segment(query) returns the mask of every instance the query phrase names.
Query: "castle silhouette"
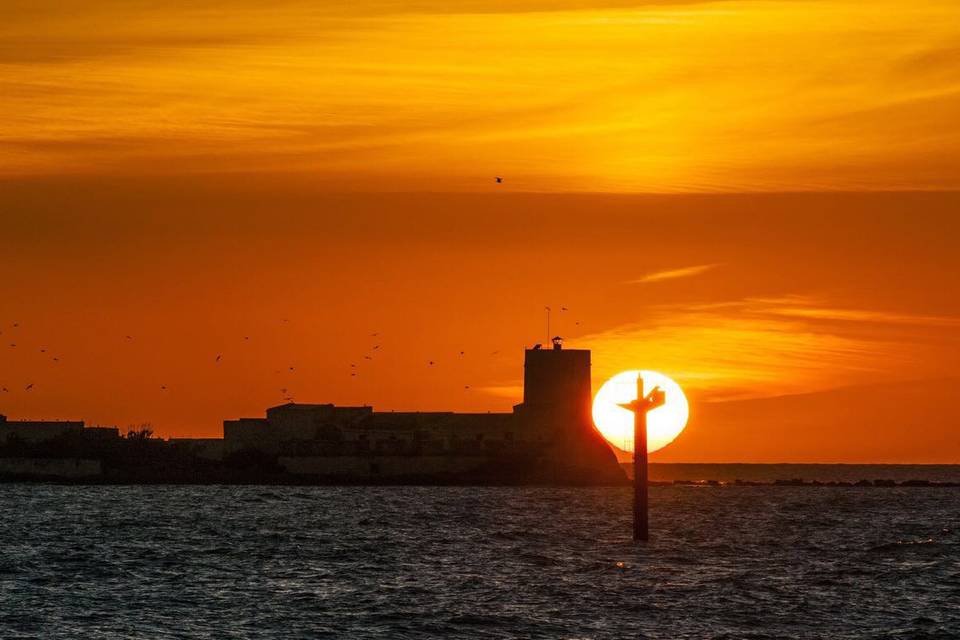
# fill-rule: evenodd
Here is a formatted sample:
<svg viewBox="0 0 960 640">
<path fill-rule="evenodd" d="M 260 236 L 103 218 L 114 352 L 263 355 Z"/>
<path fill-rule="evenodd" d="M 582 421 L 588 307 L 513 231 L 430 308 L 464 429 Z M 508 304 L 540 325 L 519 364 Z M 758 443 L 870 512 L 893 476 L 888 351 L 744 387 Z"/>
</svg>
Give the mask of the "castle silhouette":
<svg viewBox="0 0 960 640">
<path fill-rule="evenodd" d="M 622 482 L 625 477 L 609 445 L 593 425 L 590 350 L 564 349 L 561 337 L 552 339 L 552 348 L 544 349 L 539 345 L 525 350 L 523 402 L 513 407 L 512 413 L 378 412 L 369 407 L 288 403 L 267 409 L 265 418 L 245 418 L 224 421 L 223 446 L 226 457 L 250 450 L 276 457 L 278 464 L 292 474 L 330 478 L 387 478 L 467 475 L 497 481 L 534 481 L 576 483 Z"/>
<path fill-rule="evenodd" d="M 268 408 L 264 418 L 243 418 L 223 421 L 223 438 L 172 438 L 163 442 L 144 430 L 121 436 L 117 427 L 87 427 L 80 421 L 8 421 L 0 415 L 0 476 L 88 479 L 121 482 L 471 483 L 484 484 L 621 484 L 627 480 L 610 446 L 593 425 L 590 351 L 566 349 L 558 336 L 547 350 L 538 345 L 525 351 L 523 401 L 509 413 L 377 412 L 372 407 L 290 403 Z"/>
</svg>

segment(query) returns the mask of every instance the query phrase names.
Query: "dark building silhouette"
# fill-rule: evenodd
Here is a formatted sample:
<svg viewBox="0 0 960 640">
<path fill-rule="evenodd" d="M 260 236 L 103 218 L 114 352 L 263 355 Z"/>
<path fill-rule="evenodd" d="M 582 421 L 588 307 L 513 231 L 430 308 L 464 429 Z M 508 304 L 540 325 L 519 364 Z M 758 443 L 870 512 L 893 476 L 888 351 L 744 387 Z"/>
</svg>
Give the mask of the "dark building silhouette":
<svg viewBox="0 0 960 640">
<path fill-rule="evenodd" d="M 12 440 L 18 440 L 25 443 L 39 443 L 48 442 L 72 434 L 81 435 L 84 431 L 84 421 L 31 421 L 25 420 L 9 421 L 5 415 L 0 415 L 0 444 L 4 444 Z"/>
<path fill-rule="evenodd" d="M 97 479 L 108 482 L 331 482 L 404 482 L 503 484 L 619 484 L 627 480 L 609 445 L 593 426 L 590 351 L 565 349 L 557 337 L 549 350 L 538 345 L 525 351 L 524 398 L 510 413 L 378 412 L 371 407 L 289 403 L 269 408 L 264 417 L 223 421 L 224 438 L 152 438 L 149 431 L 132 431 L 122 438 L 117 427 L 88 427 L 82 421 L 9 421 L 0 414 L 0 478 Z"/>
<path fill-rule="evenodd" d="M 224 453 L 229 456 L 252 451 L 277 457 L 278 464 L 288 472 L 300 475 L 349 478 L 418 476 L 425 477 L 473 475 L 486 481 L 526 482 L 617 483 L 626 479 L 609 445 L 593 425 L 591 414 L 592 393 L 590 351 L 564 349 L 560 338 L 553 339 L 552 349 L 533 348 L 525 351 L 524 398 L 510 413 L 376 412 L 370 407 L 339 407 L 332 404 L 285 404 L 267 409 L 265 418 L 244 418 L 224 421 Z"/>
</svg>

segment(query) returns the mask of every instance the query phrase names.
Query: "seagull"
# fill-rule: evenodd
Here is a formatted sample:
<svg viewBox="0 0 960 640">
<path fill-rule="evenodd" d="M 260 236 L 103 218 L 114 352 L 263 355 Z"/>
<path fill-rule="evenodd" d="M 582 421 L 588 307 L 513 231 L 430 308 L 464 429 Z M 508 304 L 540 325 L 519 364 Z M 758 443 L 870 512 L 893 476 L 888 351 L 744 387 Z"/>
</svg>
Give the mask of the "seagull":
<svg viewBox="0 0 960 640">
<path fill-rule="evenodd" d="M 352 372 L 350 375 L 354 377 L 358 375 L 357 374 L 356 372 Z"/>
<path fill-rule="evenodd" d="M 459 354 L 460 356 L 464 356 L 465 354 L 465 352 L 464 351 L 460 351 Z"/>
<path fill-rule="evenodd" d="M 561 311 L 564 312 L 568 311 L 570 310 L 566 307 L 561 307 Z"/>
<path fill-rule="evenodd" d="M 58 357 L 54 357 L 51 359 L 55 362 L 59 362 L 59 358 Z"/>
<path fill-rule="evenodd" d="M 216 357 L 215 362 L 220 362 L 222 357 L 222 354 L 218 354 Z"/>
<path fill-rule="evenodd" d="M 160 389 L 162 390 L 166 390 L 168 388 L 164 385 L 161 385 Z"/>
<path fill-rule="evenodd" d="M 291 366 L 287 369 L 289 369 L 289 371 L 294 371 L 295 369 L 295 367 Z"/>
<path fill-rule="evenodd" d="M 470 386 L 469 385 L 465 385 L 464 388 L 465 390 L 469 390 L 470 388 Z"/>
<path fill-rule="evenodd" d="M 356 364 L 355 363 L 351 363 L 350 366 L 351 368 L 355 368 L 356 366 Z"/>
<path fill-rule="evenodd" d="M 380 347 L 380 345 L 374 345 L 373 348 L 373 350 L 378 350 Z"/>
<path fill-rule="evenodd" d="M 0 391 L 4 392 L 4 393 L 8 392 L 8 389 L 6 387 L 2 387 L 1 389 L 0 387 Z"/>
<path fill-rule="evenodd" d="M 248 336 L 244 336 L 244 340 L 248 340 L 251 338 Z"/>
<path fill-rule="evenodd" d="M 40 353 L 45 353 L 46 351 L 46 349 L 39 349 Z"/>
<path fill-rule="evenodd" d="M 12 326 L 15 328 L 19 326 L 19 323 L 15 322 Z"/>
<path fill-rule="evenodd" d="M 495 179 L 496 183 L 499 184 L 503 182 L 503 178 L 500 176 L 496 176 Z"/>
<path fill-rule="evenodd" d="M 25 387 L 25 391 L 30 391 L 34 386 L 34 384 L 32 382 Z"/>
<path fill-rule="evenodd" d="M 429 364 L 427 365 L 432 366 L 436 363 L 432 360 L 427 363 Z"/>
<path fill-rule="evenodd" d="M 370 357 L 372 356 L 366 355 L 363 357 L 368 360 L 372 360 L 374 358 Z"/>
</svg>

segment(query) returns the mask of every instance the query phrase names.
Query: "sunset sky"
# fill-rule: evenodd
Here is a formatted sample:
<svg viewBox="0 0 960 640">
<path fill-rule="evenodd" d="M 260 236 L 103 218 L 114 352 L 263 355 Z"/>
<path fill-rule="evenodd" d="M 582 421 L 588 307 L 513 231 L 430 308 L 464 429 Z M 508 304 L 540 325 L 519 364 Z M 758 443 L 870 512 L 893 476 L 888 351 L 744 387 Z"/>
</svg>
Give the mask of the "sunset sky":
<svg viewBox="0 0 960 640">
<path fill-rule="evenodd" d="M 151 424 L 163 436 L 218 436 L 222 419 L 257 415 L 286 398 L 393 409 L 505 411 L 520 400 L 523 347 L 545 340 L 544 306 L 569 346 L 593 349 L 594 387 L 623 369 L 655 369 L 675 377 L 691 399 L 691 426 L 653 459 L 663 461 L 960 462 L 960 413 L 954 399 L 960 376 L 960 7 L 955 0 L 847 2 L 828 0 L 727 1 L 367 0 L 345 3 L 233 0 L 158 3 L 141 0 L 5 1 L 0 10 L 0 413 L 15 418 L 77 418 L 92 424 Z"/>
</svg>

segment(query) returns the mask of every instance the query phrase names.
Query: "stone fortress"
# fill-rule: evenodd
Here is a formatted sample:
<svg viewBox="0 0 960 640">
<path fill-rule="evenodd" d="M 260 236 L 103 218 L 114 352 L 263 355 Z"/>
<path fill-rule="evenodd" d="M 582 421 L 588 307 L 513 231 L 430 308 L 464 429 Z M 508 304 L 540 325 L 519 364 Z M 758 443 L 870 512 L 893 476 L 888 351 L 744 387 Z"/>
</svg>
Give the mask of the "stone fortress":
<svg viewBox="0 0 960 640">
<path fill-rule="evenodd" d="M 86 427 L 82 421 L 9 421 L 0 415 L 0 476 L 79 477 L 97 476 L 117 482 L 260 482 L 301 483 L 620 484 L 627 481 L 611 447 L 593 425 L 590 351 L 563 348 L 562 338 L 553 338 L 551 348 L 534 347 L 525 351 L 523 401 L 509 413 L 379 412 L 367 407 L 288 403 L 267 409 L 265 417 L 224 420 L 222 438 L 172 438 L 166 441 L 133 432 L 123 437 L 116 427 Z"/>
<path fill-rule="evenodd" d="M 265 418 L 245 418 L 224 421 L 224 455 L 250 451 L 278 457 L 276 462 L 290 473 L 321 477 L 372 478 L 448 476 L 474 476 L 486 481 L 521 482 L 601 483 L 622 482 L 625 477 L 610 446 L 593 425 L 590 351 L 563 348 L 562 338 L 556 337 L 548 350 L 538 345 L 525 351 L 523 401 L 509 413 L 378 412 L 369 407 L 341 407 L 330 404 L 285 404 L 267 409 Z"/>
</svg>

